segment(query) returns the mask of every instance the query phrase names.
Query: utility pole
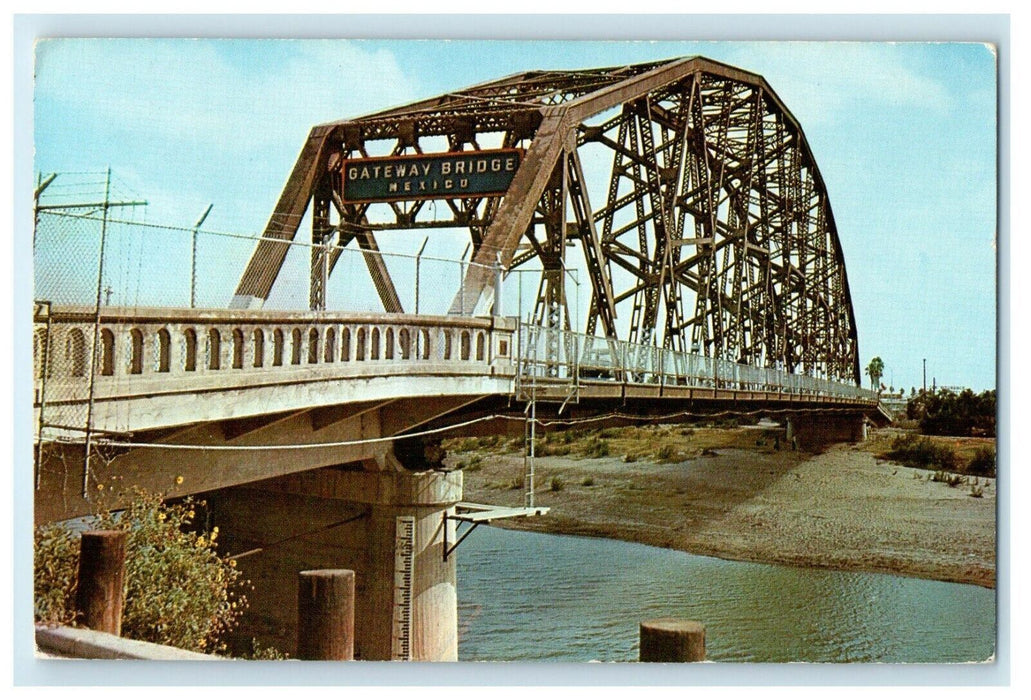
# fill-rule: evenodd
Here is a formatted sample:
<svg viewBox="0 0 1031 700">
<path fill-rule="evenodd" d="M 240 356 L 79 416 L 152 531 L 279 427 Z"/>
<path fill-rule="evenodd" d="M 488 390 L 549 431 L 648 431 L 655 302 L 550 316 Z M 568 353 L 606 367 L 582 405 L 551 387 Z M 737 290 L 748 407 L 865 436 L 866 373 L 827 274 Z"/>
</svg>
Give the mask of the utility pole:
<svg viewBox="0 0 1031 700">
<path fill-rule="evenodd" d="M 926 393 L 926 358 L 924 358 L 923 361 L 923 392 Z"/>
<path fill-rule="evenodd" d="M 40 172 L 37 179 L 37 185 L 34 191 L 34 216 L 33 239 L 33 250 L 35 250 L 36 232 L 40 208 L 39 201 L 41 195 L 57 177 L 57 173 L 52 173 L 44 179 Z"/>
<path fill-rule="evenodd" d="M 90 466 L 90 453 L 92 438 L 92 416 L 95 399 L 95 380 L 100 327 L 101 299 L 104 292 L 103 279 L 103 263 L 105 251 L 105 243 L 109 212 L 113 208 L 145 206 L 149 203 L 145 200 L 111 202 L 111 168 L 107 167 L 104 190 L 104 198 L 102 202 L 77 202 L 62 204 L 41 204 L 40 200 L 42 195 L 58 176 L 56 172 L 45 177 L 40 173 L 37 179 L 37 185 L 34 191 L 34 210 L 33 249 L 35 250 L 37 232 L 41 212 L 82 209 L 101 209 L 103 213 L 101 223 L 95 306 L 94 328 L 91 358 L 89 366 L 89 397 L 85 430 L 84 468 L 82 486 L 83 498 L 87 497 L 87 489 Z M 106 305 L 110 303 L 111 290 L 109 285 L 106 291 Z M 41 403 L 40 420 L 40 433 L 42 436 L 42 405 Z M 47 348 L 51 345 L 48 325 L 47 338 Z"/>
<path fill-rule="evenodd" d="M 101 310 L 101 298 L 103 290 L 103 277 L 106 235 L 110 208 L 130 206 L 147 205 L 147 201 L 111 202 L 111 168 L 108 166 L 106 173 L 104 199 L 102 203 L 42 206 L 37 206 L 37 211 L 48 209 L 65 209 L 87 207 L 100 207 L 103 213 L 101 221 L 93 337 L 89 377 L 89 394 L 85 432 L 84 467 L 82 485 L 82 497 L 88 500 L 88 482 L 91 463 L 90 454 L 93 435 L 92 420 L 95 398 L 95 383 L 97 371 Z"/>
</svg>

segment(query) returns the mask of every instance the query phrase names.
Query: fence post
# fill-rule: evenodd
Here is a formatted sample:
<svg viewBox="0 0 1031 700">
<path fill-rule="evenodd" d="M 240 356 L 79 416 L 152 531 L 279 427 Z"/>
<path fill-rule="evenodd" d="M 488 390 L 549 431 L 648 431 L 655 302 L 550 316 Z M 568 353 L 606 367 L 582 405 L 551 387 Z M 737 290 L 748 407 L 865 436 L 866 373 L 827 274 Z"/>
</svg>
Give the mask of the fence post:
<svg viewBox="0 0 1031 700">
<path fill-rule="evenodd" d="M 705 660 L 705 627 L 701 622 L 670 618 L 662 618 L 640 622 L 640 662 L 697 662 Z"/>
<path fill-rule="evenodd" d="M 120 636 L 123 606 L 125 551 L 127 532 L 119 530 L 84 531 L 81 538 L 76 607 L 79 619 L 84 626 L 94 630 Z"/>
<path fill-rule="evenodd" d="M 503 315 L 502 302 L 502 295 L 503 291 L 502 280 L 502 271 L 500 259 L 500 254 L 498 254 L 493 266 L 494 278 L 494 290 L 493 317 L 500 317 Z"/>
<path fill-rule="evenodd" d="M 304 660 L 353 660 L 355 573 L 351 570 L 305 570 L 299 573 L 298 598 L 298 623 L 297 658 Z"/>
<path fill-rule="evenodd" d="M 415 315 L 419 315 L 420 283 L 421 259 L 428 240 L 428 236 L 426 236 L 423 241 L 419 250 L 415 257 L 415 288 L 414 311 Z"/>
</svg>

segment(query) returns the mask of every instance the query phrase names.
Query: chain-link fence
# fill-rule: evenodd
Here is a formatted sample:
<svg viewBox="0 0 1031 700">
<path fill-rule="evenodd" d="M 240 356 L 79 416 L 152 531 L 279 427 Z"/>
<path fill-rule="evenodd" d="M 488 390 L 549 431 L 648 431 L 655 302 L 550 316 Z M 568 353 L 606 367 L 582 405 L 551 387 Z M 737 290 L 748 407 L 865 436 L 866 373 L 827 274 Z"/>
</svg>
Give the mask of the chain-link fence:
<svg viewBox="0 0 1031 700">
<path fill-rule="evenodd" d="M 35 298 L 59 305 L 97 305 L 103 306 L 228 309 L 240 278 L 258 243 L 257 237 L 124 221 L 99 215 L 41 211 L 37 217 L 34 251 Z M 309 242 L 281 242 L 289 249 L 263 308 L 296 311 L 310 310 L 312 277 L 327 278 L 323 311 L 379 312 L 385 308 L 369 268 L 378 259 L 385 268 L 403 312 L 438 315 L 457 312 L 467 315 L 489 311 L 481 307 L 462 309 L 454 306 L 472 262 L 427 256 L 362 250 L 355 246 L 325 249 L 330 254 L 314 256 L 327 262 L 312 269 L 313 251 L 323 253 Z M 520 274 L 512 274 L 500 284 L 517 295 L 509 301 L 503 298 L 498 312 L 520 316 L 524 302 L 532 310 L 532 305 L 516 291 L 537 289 Z"/>
</svg>

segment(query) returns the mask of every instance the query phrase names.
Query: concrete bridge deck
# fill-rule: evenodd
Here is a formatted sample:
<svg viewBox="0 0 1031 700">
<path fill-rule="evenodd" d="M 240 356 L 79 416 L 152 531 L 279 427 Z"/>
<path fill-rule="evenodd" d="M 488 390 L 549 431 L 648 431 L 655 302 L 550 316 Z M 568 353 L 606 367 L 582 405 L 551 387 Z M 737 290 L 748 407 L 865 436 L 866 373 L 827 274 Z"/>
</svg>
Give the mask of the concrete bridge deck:
<svg viewBox="0 0 1031 700">
<path fill-rule="evenodd" d="M 392 460 L 391 440 L 429 429 L 459 435 L 522 431 L 523 409 L 530 400 L 540 403 L 539 415 L 572 419 L 620 413 L 652 419 L 675 412 L 805 411 L 867 413 L 876 410 L 876 395 L 858 388 L 771 369 L 754 368 L 700 356 L 524 325 L 511 318 L 242 310 L 104 308 L 98 318 L 93 308 L 50 307 L 36 318 L 35 416 L 40 440 L 51 458 L 39 460 L 37 480 L 44 493 L 60 484 L 61 498 L 37 498 L 37 519 L 77 516 L 93 509 L 88 494 L 113 477 L 174 496 L 202 492 L 326 466 L 370 460 L 382 466 Z M 77 469 L 87 424 L 98 456 L 89 475 Z M 84 499 L 68 488 L 71 473 L 82 479 Z M 95 345 L 97 361 L 93 368 L 88 359 Z M 154 470 L 153 464 L 178 466 Z"/>
</svg>

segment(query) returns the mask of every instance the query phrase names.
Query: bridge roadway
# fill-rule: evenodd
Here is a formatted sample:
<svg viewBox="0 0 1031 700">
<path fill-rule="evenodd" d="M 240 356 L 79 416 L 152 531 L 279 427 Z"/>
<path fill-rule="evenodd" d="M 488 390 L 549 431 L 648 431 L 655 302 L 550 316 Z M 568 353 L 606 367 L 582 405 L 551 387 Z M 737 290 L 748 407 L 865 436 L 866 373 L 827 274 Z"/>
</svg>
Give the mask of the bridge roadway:
<svg viewBox="0 0 1031 700">
<path fill-rule="evenodd" d="M 243 310 L 104 308 L 98 322 L 92 307 L 53 307 L 37 317 L 35 418 L 45 442 L 81 442 L 88 422 L 101 454 L 89 478 L 94 488 L 114 476 L 178 496 L 319 467 L 359 461 L 392 461 L 389 438 L 428 429 L 450 429 L 447 436 L 522 431 L 522 409 L 532 393 L 540 403 L 538 414 L 571 420 L 615 412 L 639 416 L 750 410 L 870 413 L 876 410 L 876 395 L 859 388 L 769 369 L 752 368 L 693 355 L 522 326 L 512 318 Z M 64 490 L 61 500 L 37 499 L 37 518 L 43 521 L 92 511 L 92 505 Z M 41 484 L 57 479 L 68 484 L 68 457 L 39 465 Z M 96 377 L 91 393 L 88 357 L 98 327 Z M 49 346 L 46 378 L 41 369 L 44 344 Z M 304 445 L 302 460 L 284 446 Z M 177 446 L 168 448 L 138 447 L 134 444 Z M 253 454 L 267 446 L 259 461 Z"/>
</svg>

